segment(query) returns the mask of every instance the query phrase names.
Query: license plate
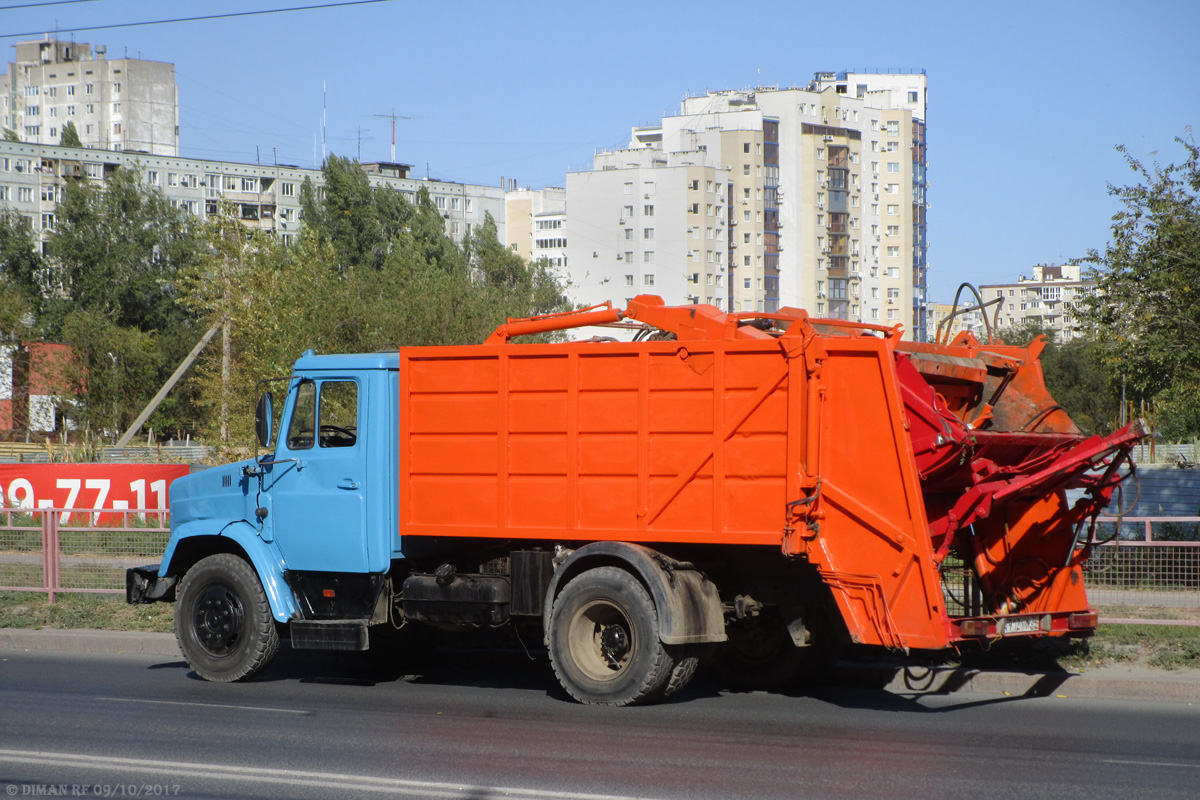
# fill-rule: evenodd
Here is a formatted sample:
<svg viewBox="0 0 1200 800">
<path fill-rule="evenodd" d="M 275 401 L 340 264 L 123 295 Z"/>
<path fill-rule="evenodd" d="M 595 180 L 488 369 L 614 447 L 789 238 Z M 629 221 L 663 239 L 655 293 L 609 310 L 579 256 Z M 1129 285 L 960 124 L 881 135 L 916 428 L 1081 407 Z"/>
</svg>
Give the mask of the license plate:
<svg viewBox="0 0 1200 800">
<path fill-rule="evenodd" d="M 1036 632 L 1041 630 L 1041 619 L 1038 617 L 1027 617 L 1025 618 L 1011 618 L 1004 621 L 1002 631 L 1002 635 L 1016 633 L 1023 633 Z"/>
</svg>

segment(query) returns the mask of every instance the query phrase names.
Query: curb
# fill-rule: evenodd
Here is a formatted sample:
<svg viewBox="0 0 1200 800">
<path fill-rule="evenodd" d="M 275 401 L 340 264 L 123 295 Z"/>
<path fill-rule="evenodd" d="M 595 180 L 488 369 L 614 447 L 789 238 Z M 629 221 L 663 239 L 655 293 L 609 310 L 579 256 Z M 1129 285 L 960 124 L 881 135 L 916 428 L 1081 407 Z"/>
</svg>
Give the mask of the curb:
<svg viewBox="0 0 1200 800">
<path fill-rule="evenodd" d="M 173 634 L 161 633 L 78 629 L 0 629 L 0 648 L 24 650 L 94 653 L 151 655 L 179 658 L 181 654 Z"/>
<path fill-rule="evenodd" d="M 1086 673 L 1056 672 L 983 671 L 961 667 L 932 667 L 916 665 L 843 663 L 836 668 L 834 684 L 842 687 L 881 690 L 894 694 L 913 697 L 971 692 L 1026 697 L 1049 697 L 1099 699 L 1116 699 L 1200 703 L 1200 670 L 1155 671 L 1124 667 L 1105 667 Z M 129 654 L 182 658 L 174 634 L 83 629 L 0 629 L 0 649 L 105 654 Z"/>
</svg>

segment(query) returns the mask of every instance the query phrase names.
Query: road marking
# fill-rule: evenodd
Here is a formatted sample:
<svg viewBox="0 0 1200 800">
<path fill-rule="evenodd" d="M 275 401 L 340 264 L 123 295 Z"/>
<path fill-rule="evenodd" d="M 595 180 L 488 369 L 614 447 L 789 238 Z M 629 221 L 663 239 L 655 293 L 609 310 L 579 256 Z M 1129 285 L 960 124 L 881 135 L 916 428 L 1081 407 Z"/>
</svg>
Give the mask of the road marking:
<svg viewBox="0 0 1200 800">
<path fill-rule="evenodd" d="M 423 797 L 468 798 L 501 797 L 524 800 L 648 800 L 644 798 L 559 791 L 371 777 L 347 774 L 245 767 L 207 763 L 121 758 L 80 754 L 0 749 L 0 762 L 119 771 L 135 771 L 179 777 L 213 778 L 254 783 L 289 785 L 385 793 Z"/>
<path fill-rule="evenodd" d="M 1200 769 L 1200 764 L 1192 763 L 1163 762 L 1159 761 L 1126 760 L 1113 759 L 1102 759 L 1100 763 L 1162 767 L 1170 767 Z"/>
<path fill-rule="evenodd" d="M 183 701 L 171 701 L 135 698 L 105 697 L 96 698 L 102 701 L 173 705 L 230 709 L 251 711 L 270 712 L 304 715 L 310 715 L 314 712 L 306 710 L 301 710 L 267 707 Z"/>
</svg>

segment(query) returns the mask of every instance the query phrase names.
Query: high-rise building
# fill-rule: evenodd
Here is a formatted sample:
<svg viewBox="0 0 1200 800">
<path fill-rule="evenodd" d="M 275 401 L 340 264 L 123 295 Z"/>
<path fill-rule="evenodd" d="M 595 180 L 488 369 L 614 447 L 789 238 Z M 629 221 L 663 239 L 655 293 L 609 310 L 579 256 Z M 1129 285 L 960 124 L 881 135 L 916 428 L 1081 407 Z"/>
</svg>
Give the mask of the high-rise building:
<svg viewBox="0 0 1200 800">
<path fill-rule="evenodd" d="M 803 306 L 816 315 L 883 324 L 905 324 L 907 336 L 923 340 L 926 334 L 925 73 L 850 73 L 819 73 L 808 87 L 710 92 L 683 100 L 680 114 L 664 117 L 658 126 L 634 128 L 627 148 L 597 153 L 591 170 L 567 175 L 568 258 L 576 301 L 589 303 L 618 297 L 614 286 L 646 291 L 652 286 L 672 303 L 695 299 L 735 311 L 772 311 L 782 306 Z"/>
<path fill-rule="evenodd" d="M 994 303 L 984 309 L 988 318 L 1000 330 L 1034 324 L 1054 333 L 1059 342 L 1069 341 L 1079 335 L 1082 329 L 1079 313 L 1079 305 L 1083 298 L 1095 290 L 1095 282 L 1084 278 L 1080 264 L 1051 265 L 1034 265 L 1031 276 L 1021 275 L 1015 283 L 980 285 L 979 290 L 985 304 Z"/>
<path fill-rule="evenodd" d="M 21 141 L 34 144 L 60 144 L 63 126 L 72 122 L 84 147 L 108 150 L 123 150 L 170 156 L 177 155 L 179 138 L 178 97 L 174 64 L 129 58 L 106 59 L 106 46 L 62 41 L 48 37 L 44 40 L 17 43 L 15 61 L 10 63 L 0 88 L 4 127 L 14 133 Z"/>
</svg>

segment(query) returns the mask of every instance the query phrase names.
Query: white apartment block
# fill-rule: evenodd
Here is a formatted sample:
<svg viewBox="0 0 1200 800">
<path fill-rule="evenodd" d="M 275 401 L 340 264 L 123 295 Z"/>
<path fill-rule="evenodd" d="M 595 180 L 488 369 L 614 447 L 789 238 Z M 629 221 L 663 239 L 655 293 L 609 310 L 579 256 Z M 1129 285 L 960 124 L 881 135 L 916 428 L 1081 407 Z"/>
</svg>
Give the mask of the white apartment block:
<svg viewBox="0 0 1200 800">
<path fill-rule="evenodd" d="M 309 178 L 319 188 L 323 183 L 322 171 L 294 166 L 245 164 L 118 151 L 105 151 L 0 141 L 0 208 L 9 208 L 27 217 L 42 239 L 54 228 L 57 204 L 62 200 L 67 180 L 85 178 L 99 183 L 116 168 L 138 169 L 146 183 L 161 190 L 173 205 L 203 219 L 217 214 L 223 201 L 232 204 L 238 218 L 247 226 L 268 231 L 286 242 L 295 241 L 301 226 L 300 187 Z M 415 204 L 420 189 L 426 189 L 445 222 L 447 234 L 460 243 L 490 214 L 496 223 L 499 241 L 505 241 L 505 204 L 503 188 L 409 178 L 409 165 L 378 162 L 361 165 L 373 185 L 391 187 Z"/>
<path fill-rule="evenodd" d="M 4 128 L 13 131 L 21 141 L 34 144 L 59 145 L 64 125 L 72 121 L 84 147 L 172 156 L 177 154 L 179 137 L 178 98 L 174 64 L 129 58 L 107 59 L 104 45 L 96 45 L 94 53 L 91 44 L 60 41 L 47 36 L 45 40 L 17 43 L 15 62 L 11 62 L 0 86 L 0 102 Z"/>
<path fill-rule="evenodd" d="M 820 73 L 809 87 L 710 92 L 683 100 L 680 114 L 664 117 L 660 126 L 635 128 L 627 149 L 597 153 L 592 170 L 567 175 L 568 259 L 577 302 L 618 298 L 612 284 L 646 291 L 652 284 L 670 303 L 696 299 L 733 311 L 773 311 L 782 306 L 803 306 L 815 315 L 888 325 L 903 324 L 908 338 L 926 338 L 924 73 Z M 655 186 L 655 202 L 646 202 L 646 185 Z M 653 223 L 646 221 L 646 208 L 654 209 Z M 648 229 L 654 234 L 652 247 L 644 236 Z M 629 269 L 630 252 L 638 270 Z"/>
<path fill-rule="evenodd" d="M 675 303 L 700 302 L 727 308 L 729 283 L 727 231 L 728 171 L 711 165 L 703 151 L 667 152 L 647 146 L 596 154 L 593 170 L 567 174 L 567 225 L 571 232 L 567 248 L 570 279 L 569 294 L 575 302 L 590 305 L 609 300 L 621 306 L 639 294 L 657 294 Z"/>
<path fill-rule="evenodd" d="M 1029 278 L 1021 274 L 1016 283 L 980 285 L 979 290 L 985 303 L 997 303 L 986 308 L 989 321 L 994 321 L 1000 330 L 1016 328 L 1032 322 L 1054 332 L 1058 342 L 1069 341 L 1079 335 L 1082 329 L 1078 310 L 1081 299 L 1095 290 L 1095 282 L 1084 279 L 1081 267 L 1075 264 L 1053 265 L 1035 265 Z"/>
</svg>

